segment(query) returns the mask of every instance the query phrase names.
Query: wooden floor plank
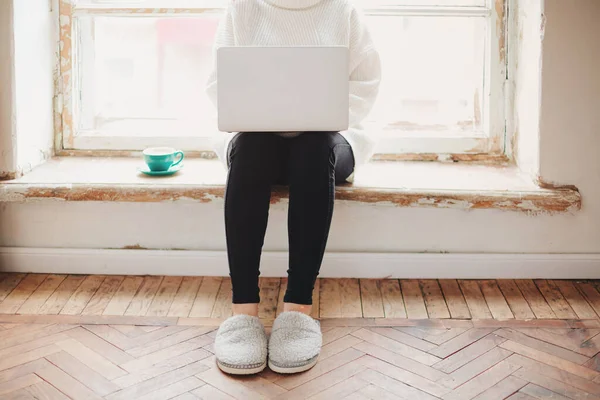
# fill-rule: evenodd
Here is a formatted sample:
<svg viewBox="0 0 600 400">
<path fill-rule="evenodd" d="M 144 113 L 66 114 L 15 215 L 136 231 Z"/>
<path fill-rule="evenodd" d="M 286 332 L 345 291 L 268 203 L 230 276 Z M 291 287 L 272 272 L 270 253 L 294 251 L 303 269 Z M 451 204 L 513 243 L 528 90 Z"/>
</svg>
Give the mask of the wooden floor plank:
<svg viewBox="0 0 600 400">
<path fill-rule="evenodd" d="M 213 309 L 218 292 L 222 282 L 223 278 L 219 277 L 204 277 L 193 304 L 189 317 L 210 317 Z"/>
<path fill-rule="evenodd" d="M 320 314 L 320 318 L 342 318 L 342 301 L 340 285 L 338 279 L 322 278 L 320 284 L 320 302 L 319 306 Z"/>
<path fill-rule="evenodd" d="M 61 392 L 73 399 L 81 399 L 98 400 L 103 398 L 101 397 L 88 388 L 82 383 L 54 365 L 47 366 L 36 373 L 47 382 L 52 382 L 52 385 Z"/>
<path fill-rule="evenodd" d="M 399 281 L 396 279 L 382 279 L 380 282 L 384 312 L 385 318 L 407 318 L 406 311 L 402 294 Z"/>
<path fill-rule="evenodd" d="M 362 317 L 362 313 L 359 282 L 358 279 L 343 278 L 338 280 L 339 282 L 339 286 L 341 302 L 341 314 L 342 318 L 358 318 Z"/>
<path fill-rule="evenodd" d="M 239 399 L 246 399 L 250 400 L 259 399 L 265 399 L 265 397 L 247 387 L 237 380 L 230 376 L 222 373 L 218 370 L 213 368 L 203 372 L 198 375 L 200 379 L 223 392 L 228 394 L 234 398 Z"/>
<path fill-rule="evenodd" d="M 568 349 L 577 353 L 590 357 L 596 354 L 600 349 L 592 343 L 585 343 L 586 341 L 595 339 L 599 331 L 597 330 L 572 330 L 566 333 L 558 333 L 553 330 L 549 331 L 544 329 L 528 328 L 520 328 L 518 331 L 536 339 Z"/>
<path fill-rule="evenodd" d="M 70 275 L 63 280 L 56 290 L 51 295 L 38 311 L 38 314 L 47 315 L 55 315 L 60 313 L 60 312 L 73 294 L 84 281 L 87 277 L 83 275 Z"/>
<path fill-rule="evenodd" d="M 141 286 L 130 303 L 124 314 L 126 316 L 145 316 L 162 282 L 163 278 L 162 276 L 146 276 Z"/>
<path fill-rule="evenodd" d="M 85 365 L 75 357 L 65 352 L 59 352 L 46 357 L 50 362 L 80 382 L 85 382 L 85 385 L 99 395 L 104 396 L 114 392 L 120 389 L 119 386 L 113 383 L 102 375 Z"/>
<path fill-rule="evenodd" d="M 437 382 L 452 389 L 457 388 L 489 369 L 500 362 L 506 359 L 513 353 L 507 350 L 496 347 L 471 360 L 451 373 L 445 378 Z"/>
<path fill-rule="evenodd" d="M 68 331 L 65 333 L 79 342 L 88 348 L 102 355 L 114 364 L 118 365 L 133 360 L 133 357 L 108 340 L 111 336 L 105 336 L 102 338 L 88 330 L 81 327 L 76 328 Z"/>
<path fill-rule="evenodd" d="M 34 374 L 30 374 L 14 379 L 8 382 L 0 383 L 0 397 L 5 398 L 13 392 L 20 390 L 39 383 L 43 382 L 39 377 Z"/>
<path fill-rule="evenodd" d="M 232 287 L 231 278 L 228 277 L 223 279 L 215 300 L 214 306 L 211 313 L 211 318 L 226 318 L 232 315 Z"/>
<path fill-rule="evenodd" d="M 588 282 L 578 282 L 576 285 L 589 304 L 594 310 L 600 316 L 600 294 L 594 285 Z"/>
<path fill-rule="evenodd" d="M 478 358 L 489 351 L 493 349 L 506 340 L 504 338 L 494 334 L 490 334 L 472 343 L 434 365 L 434 368 L 449 374 Z"/>
<path fill-rule="evenodd" d="M 470 312 L 474 319 L 491 319 L 492 315 L 489 309 L 485 299 L 481 291 L 477 281 L 469 280 L 458 280 L 459 284 Z"/>
<path fill-rule="evenodd" d="M 507 328 L 502 328 L 494 333 L 507 339 L 546 353 L 559 357 L 577 364 L 584 364 L 588 359 L 588 357 L 571 351 L 565 348 L 533 338 L 515 330 Z"/>
<path fill-rule="evenodd" d="M 106 277 L 102 275 L 89 275 L 85 279 L 71 296 L 60 312 L 61 315 L 79 315 L 83 310 L 96 291 L 100 286 Z"/>
<path fill-rule="evenodd" d="M 108 276 L 102 283 L 81 313 L 83 315 L 102 315 L 102 313 L 125 278 L 124 276 Z"/>
<path fill-rule="evenodd" d="M 424 299 L 418 280 L 401 280 L 400 283 L 408 318 L 415 319 L 427 319 L 428 315 Z"/>
<path fill-rule="evenodd" d="M 524 387 L 518 392 L 524 394 L 528 396 L 527 398 L 536 399 L 541 399 L 564 400 L 569 400 L 565 397 L 540 386 L 530 383 Z M 513 399 L 513 397 L 510 398 Z"/>
<path fill-rule="evenodd" d="M 277 311 L 277 303 L 279 298 L 280 284 L 280 278 L 267 278 L 261 277 L 259 280 L 260 295 L 259 312 L 259 317 L 266 319 L 275 319 Z"/>
<path fill-rule="evenodd" d="M 284 298 L 287 288 L 287 278 L 280 278 L 279 294 L 278 295 L 276 315 L 277 316 L 283 312 L 284 308 Z M 315 304 L 314 293 L 313 295 L 313 311 L 318 308 L 318 300 Z"/>
<path fill-rule="evenodd" d="M 368 369 L 359 373 L 358 376 L 362 379 L 390 393 L 399 395 L 398 399 L 434 400 L 439 398 L 404 383 L 373 369 Z M 384 396 L 389 397 L 384 393 L 374 392 L 378 399 Z"/>
<path fill-rule="evenodd" d="M 413 373 L 431 381 L 438 381 L 445 378 L 447 375 L 431 367 L 389 350 L 367 341 L 364 341 L 352 347 L 382 361 L 398 367 L 402 369 Z"/>
<path fill-rule="evenodd" d="M 599 317 L 596 313 L 577 289 L 572 281 L 560 280 L 554 282 L 566 300 L 577 315 L 581 319 L 594 319 Z"/>
<path fill-rule="evenodd" d="M 489 309 L 494 319 L 513 319 L 514 316 L 507 302 L 499 288 L 497 282 L 494 280 L 481 280 L 479 284 Z"/>
<path fill-rule="evenodd" d="M 10 294 L 0 303 L 0 314 L 15 314 L 19 309 L 42 283 L 46 279 L 47 275 L 45 274 L 29 274 L 23 278 Z"/>
<path fill-rule="evenodd" d="M 517 354 L 512 354 L 509 359 L 511 363 L 519 365 L 527 370 L 540 375 L 548 377 L 552 379 L 560 381 L 568 385 L 575 387 L 595 396 L 600 396 L 600 384 L 595 383 L 563 370 Z"/>
<path fill-rule="evenodd" d="M 410 335 L 400 330 L 389 327 L 382 327 L 380 328 L 368 328 L 372 331 L 379 334 L 390 338 L 399 342 L 423 351 L 429 351 L 438 347 L 432 343 Z"/>
<path fill-rule="evenodd" d="M 474 400 L 489 400 L 504 399 L 508 397 L 527 385 L 527 381 L 518 378 L 514 376 L 509 376 L 495 385 L 491 387 L 474 398 Z"/>
<path fill-rule="evenodd" d="M 208 400 L 235 400 L 233 397 L 225 393 L 210 385 L 205 385 L 191 392 L 197 399 Z"/>
<path fill-rule="evenodd" d="M 447 305 L 452 318 L 459 319 L 470 319 L 471 315 L 457 281 L 452 279 L 439 280 L 440 286 L 443 292 L 445 299 Z"/>
<path fill-rule="evenodd" d="M 69 400 L 68 397 L 51 385 L 46 382 L 42 382 L 35 385 L 30 386 L 25 389 L 28 393 L 32 395 L 34 399 L 53 400 Z"/>
<path fill-rule="evenodd" d="M 346 399 L 350 395 L 363 388 L 369 385 L 369 383 L 357 377 L 352 377 L 340 382 L 321 392 L 309 398 L 309 400 L 323 400 L 342 399 Z"/>
<path fill-rule="evenodd" d="M 441 385 L 437 382 L 432 381 L 422 377 L 412 372 L 391 365 L 384 361 L 371 356 L 363 356 L 359 361 L 365 366 L 396 380 L 411 386 L 421 391 L 437 397 L 440 397 L 450 392 L 452 390 L 447 387 Z"/>
<path fill-rule="evenodd" d="M 516 318 L 521 320 L 528 319 L 534 319 L 536 317 L 514 280 L 498 280 L 497 282 L 515 317 Z"/>
<path fill-rule="evenodd" d="M 540 291 L 557 318 L 564 319 L 576 319 L 578 318 L 576 314 L 562 295 L 557 285 L 552 281 L 540 279 L 534 281 Z"/>
<path fill-rule="evenodd" d="M 179 277 L 166 276 L 163 280 L 150 306 L 146 315 L 151 316 L 167 316 L 167 315 L 183 279 L 180 275 Z"/>
<path fill-rule="evenodd" d="M 320 318 L 320 285 L 321 279 L 317 279 L 313 288 L 313 292 L 312 296 L 313 304 L 311 312 L 311 316 L 314 318 Z M 287 288 L 287 279 L 286 281 L 286 290 Z"/>
<path fill-rule="evenodd" d="M 74 357 L 82 363 L 103 376 L 108 380 L 112 380 L 127 374 L 127 373 L 102 355 L 90 349 L 74 339 L 67 339 L 67 340 L 59 342 L 56 345 L 64 351 Z"/>
<path fill-rule="evenodd" d="M 281 376 L 273 382 L 289 391 L 308 382 L 338 368 L 343 365 L 355 360 L 365 354 L 353 348 L 349 348 L 341 352 L 325 359 L 321 362 L 319 368 L 312 369 L 302 374 L 281 375 Z"/>
<path fill-rule="evenodd" d="M 166 386 L 151 393 L 145 395 L 139 398 L 139 400 L 153 400 L 172 399 L 177 396 L 186 394 L 190 391 L 206 385 L 206 383 L 197 378 L 193 376 L 189 377 L 175 383 Z"/>
<path fill-rule="evenodd" d="M 0 302 L 2 302 L 14 289 L 21 281 L 21 280 L 25 278 L 26 274 L 6 274 L 0 282 Z"/>
<path fill-rule="evenodd" d="M 535 315 L 537 319 L 554 319 L 556 316 L 538 289 L 532 279 L 520 279 L 515 281 L 521 292 Z"/>
<path fill-rule="evenodd" d="M 471 399 L 489 389 L 503 380 L 520 368 L 519 366 L 516 366 L 505 361 L 502 361 L 450 393 L 442 397 L 445 400 L 456 400 Z"/>
<path fill-rule="evenodd" d="M 305 383 L 278 397 L 275 399 L 298 400 L 302 400 L 311 397 L 320 392 L 327 389 L 332 386 L 366 369 L 357 360 L 344 364 L 344 365 Z"/>
<path fill-rule="evenodd" d="M 370 343 L 413 360 L 427 366 L 431 366 L 441 361 L 438 357 L 407 345 L 375 332 L 365 329 L 360 329 L 352 333 L 352 335 Z"/>
<path fill-rule="evenodd" d="M 360 285 L 360 294 L 362 306 L 362 316 L 366 318 L 381 318 L 385 316 L 380 283 L 382 281 L 375 279 L 360 279 L 359 283 Z"/>
<path fill-rule="evenodd" d="M 67 275 L 48 275 L 47 277 L 22 305 L 17 312 L 19 314 L 38 314 L 41 308 L 58 287 L 65 279 Z"/>
<path fill-rule="evenodd" d="M 534 359 L 538 361 L 564 370 L 570 373 L 589 380 L 593 380 L 600 375 L 599 373 L 577 364 L 563 359 L 559 357 L 543 352 L 521 344 L 510 340 L 508 340 L 500 345 L 500 347 L 526 357 Z"/>
<path fill-rule="evenodd" d="M 182 279 L 181 284 L 169 309 L 167 316 L 172 317 L 188 317 L 203 279 L 202 277 L 191 276 L 187 276 Z"/>
<path fill-rule="evenodd" d="M 122 282 L 103 312 L 103 315 L 124 315 L 131 302 L 145 279 L 143 277 L 135 276 L 127 276 Z"/>
<path fill-rule="evenodd" d="M 593 399 L 598 400 L 599 398 L 581 390 L 548 377 L 536 373 L 526 369 L 521 369 L 515 373 L 514 376 L 523 380 L 537 385 L 567 398 L 574 399 Z"/>
<path fill-rule="evenodd" d="M 424 298 L 427 311 L 429 318 L 444 319 L 450 318 L 450 314 L 445 300 L 437 280 L 429 279 L 431 280 L 421 280 L 419 281 Z"/>
<path fill-rule="evenodd" d="M 445 358 L 458 351 L 466 347 L 480 339 L 486 336 L 494 331 L 491 327 L 486 329 L 471 329 L 457 336 L 441 345 L 437 348 L 429 352 L 441 358 Z"/>
</svg>

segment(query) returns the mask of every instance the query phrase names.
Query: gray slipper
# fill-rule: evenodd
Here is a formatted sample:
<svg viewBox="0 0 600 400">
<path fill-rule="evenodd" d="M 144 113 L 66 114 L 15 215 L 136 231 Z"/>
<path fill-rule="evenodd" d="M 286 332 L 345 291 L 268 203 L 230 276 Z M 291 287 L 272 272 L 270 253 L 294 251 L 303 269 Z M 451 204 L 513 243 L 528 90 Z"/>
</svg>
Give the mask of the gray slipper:
<svg viewBox="0 0 600 400">
<path fill-rule="evenodd" d="M 274 322 L 269 342 L 269 360 L 268 362 L 270 369 L 276 372 L 285 374 L 294 373 L 305 371 L 313 367 L 316 363 L 321 350 L 322 342 L 322 336 L 319 322 L 307 315 L 299 312 L 292 311 L 280 314 Z"/>
<path fill-rule="evenodd" d="M 254 374 L 262 371 L 266 367 L 267 361 L 267 336 L 263 326 L 258 317 L 246 315 L 234 315 L 223 322 L 218 329 L 214 344 L 217 366 L 224 372 L 237 375 L 245 375 Z"/>
</svg>

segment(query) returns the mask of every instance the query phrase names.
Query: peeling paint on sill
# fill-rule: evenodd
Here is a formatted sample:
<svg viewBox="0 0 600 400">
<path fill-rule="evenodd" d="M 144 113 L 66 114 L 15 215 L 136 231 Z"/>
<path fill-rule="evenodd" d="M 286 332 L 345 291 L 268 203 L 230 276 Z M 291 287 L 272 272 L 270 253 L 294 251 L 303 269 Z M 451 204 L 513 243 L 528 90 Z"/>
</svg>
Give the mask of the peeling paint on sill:
<svg viewBox="0 0 600 400">
<path fill-rule="evenodd" d="M 465 210 L 492 209 L 521 212 L 533 215 L 544 214 L 573 213 L 581 208 L 581 197 L 579 191 L 572 189 L 541 189 L 537 191 L 449 191 L 392 189 L 357 187 L 346 185 L 337 187 L 335 200 L 370 205 L 401 207 L 420 207 Z M 224 194 L 224 186 L 129 185 L 107 185 L 79 184 L 57 185 L 7 184 L 0 186 L 0 202 L 30 202 L 43 200 L 77 202 L 81 201 L 142 203 L 186 201 L 201 203 L 208 203 L 222 201 Z M 284 187 L 275 187 L 272 193 L 271 204 L 276 204 L 287 201 L 289 191 Z"/>
<path fill-rule="evenodd" d="M 13 180 L 17 178 L 17 173 L 15 172 L 0 172 L 0 181 L 4 181 Z"/>
<path fill-rule="evenodd" d="M 404 154 L 375 154 L 372 159 L 374 161 L 407 161 L 430 162 L 458 162 L 472 164 L 491 166 L 500 166 L 498 167 L 508 166 L 510 162 L 509 158 L 503 154 L 481 153 L 475 153 L 469 154 L 465 153 L 449 154 L 427 153 L 406 153 Z"/>
</svg>

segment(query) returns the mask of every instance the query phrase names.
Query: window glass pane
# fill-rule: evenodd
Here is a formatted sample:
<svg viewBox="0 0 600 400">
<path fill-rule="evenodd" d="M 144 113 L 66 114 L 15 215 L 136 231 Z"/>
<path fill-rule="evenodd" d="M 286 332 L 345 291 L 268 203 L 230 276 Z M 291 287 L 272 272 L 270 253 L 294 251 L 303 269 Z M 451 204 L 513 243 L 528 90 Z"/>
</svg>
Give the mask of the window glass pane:
<svg viewBox="0 0 600 400">
<path fill-rule="evenodd" d="M 78 62 L 81 90 L 81 108 L 80 129 L 98 131 L 106 135 L 134 135 L 151 136 L 156 135 L 177 136 L 200 135 L 203 128 L 214 123 L 215 111 L 205 93 L 205 85 L 212 66 L 212 44 L 220 17 L 217 13 L 182 17 L 80 17 L 78 23 L 81 34 Z"/>
<path fill-rule="evenodd" d="M 209 134 L 216 129 L 214 108 L 205 94 L 205 84 L 212 67 L 212 43 L 220 18 L 219 14 L 196 14 L 189 16 L 136 17 L 82 16 L 77 18 L 78 40 L 78 67 L 80 108 L 78 117 L 79 131 L 91 131 L 107 135 L 144 136 L 193 136 Z M 368 121 L 391 134 L 436 132 L 451 135 L 483 132 L 485 36 L 486 22 L 485 17 L 399 16 L 367 16 L 367 21 L 381 56 L 383 76 L 379 99 Z"/>
<path fill-rule="evenodd" d="M 367 20 L 382 60 L 382 83 L 378 100 L 368 120 L 387 131 L 427 132 L 438 131 L 444 133 L 482 131 L 483 90 L 484 78 L 485 18 L 469 17 L 433 17 L 368 16 Z"/>
</svg>

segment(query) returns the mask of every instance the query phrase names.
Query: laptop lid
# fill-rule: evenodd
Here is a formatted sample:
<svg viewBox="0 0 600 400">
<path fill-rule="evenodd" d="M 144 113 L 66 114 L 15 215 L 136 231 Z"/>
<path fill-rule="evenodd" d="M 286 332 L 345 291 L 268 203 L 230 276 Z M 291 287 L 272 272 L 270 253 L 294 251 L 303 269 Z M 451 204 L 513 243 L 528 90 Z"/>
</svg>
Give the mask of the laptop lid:
<svg viewBox="0 0 600 400">
<path fill-rule="evenodd" d="M 218 101 L 218 118 L 219 130 L 227 132 L 341 131 L 347 129 L 349 124 L 349 56 L 347 47 L 222 47 L 217 51 Z"/>
</svg>

